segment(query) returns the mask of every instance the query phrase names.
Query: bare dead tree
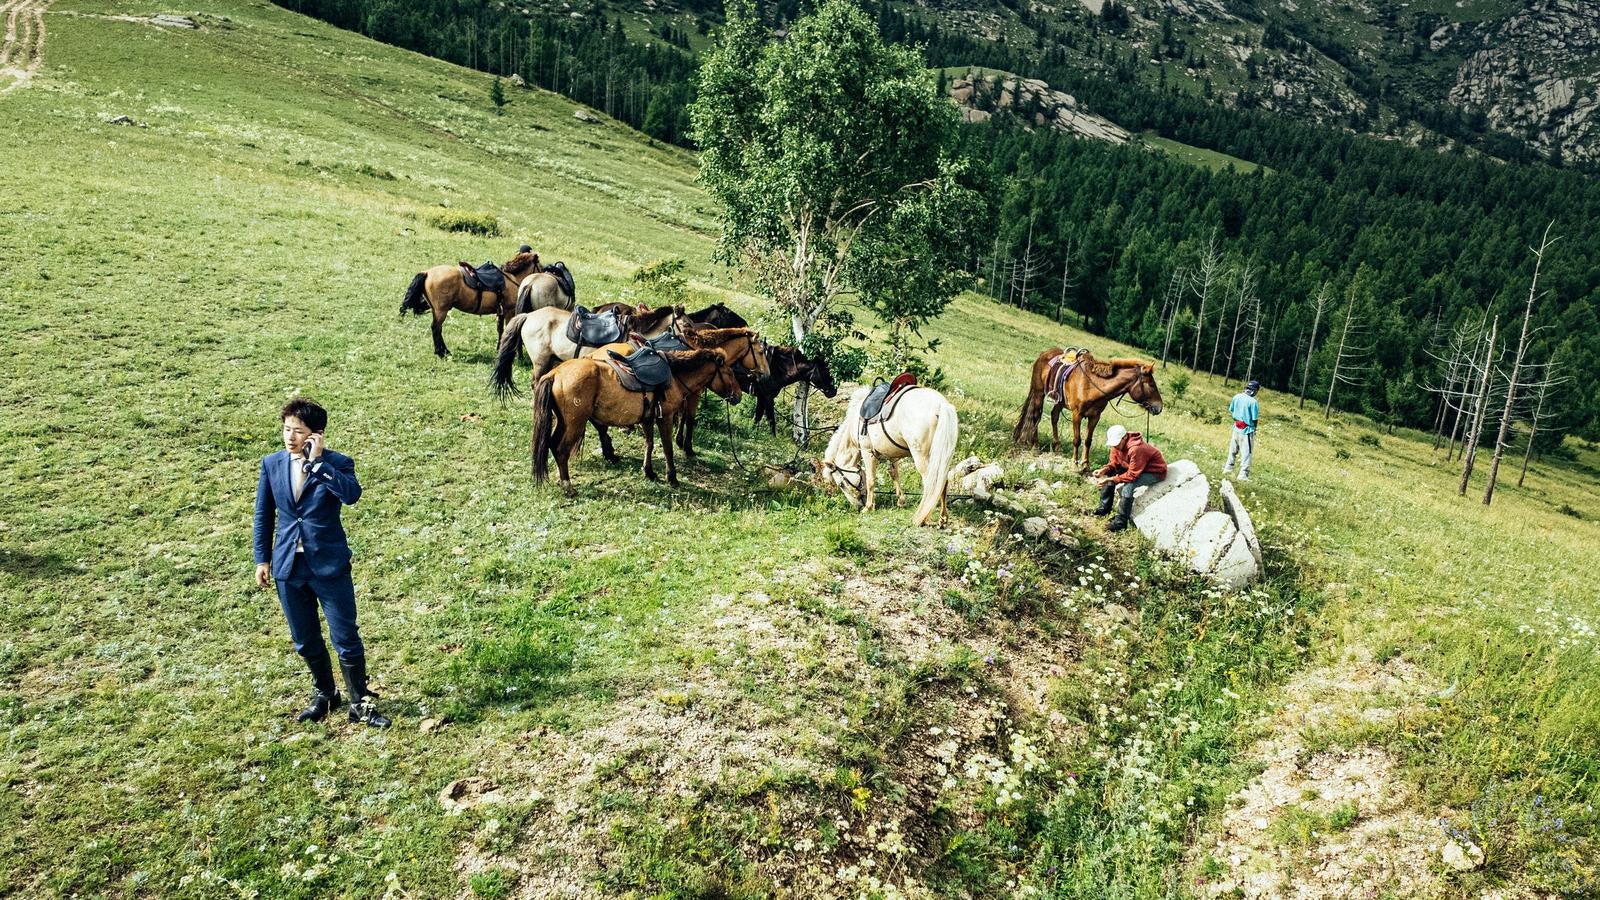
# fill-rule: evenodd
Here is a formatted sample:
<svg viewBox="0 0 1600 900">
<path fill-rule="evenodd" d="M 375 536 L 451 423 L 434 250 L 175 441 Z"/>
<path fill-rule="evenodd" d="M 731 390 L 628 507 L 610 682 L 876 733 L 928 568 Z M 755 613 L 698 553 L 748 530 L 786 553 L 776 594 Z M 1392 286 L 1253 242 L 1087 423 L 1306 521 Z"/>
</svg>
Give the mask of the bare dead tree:
<svg viewBox="0 0 1600 900">
<path fill-rule="evenodd" d="M 1261 300 L 1252 287 L 1251 296 L 1251 313 L 1248 323 L 1251 335 L 1250 348 L 1243 379 L 1247 384 L 1253 377 L 1253 368 L 1257 353 L 1261 328 L 1262 310 L 1262 304 Z"/>
<path fill-rule="evenodd" d="M 1441 364 L 1444 374 L 1441 386 L 1433 390 L 1439 394 L 1440 399 L 1434 427 L 1436 434 L 1433 448 L 1436 452 L 1444 441 L 1447 426 L 1452 424 L 1452 414 L 1459 420 L 1461 406 L 1460 399 L 1464 393 L 1465 383 L 1464 374 L 1469 356 L 1474 352 L 1481 325 L 1475 327 L 1464 320 L 1452 329 L 1448 341 L 1442 349 L 1437 351 L 1430 350 L 1430 355 Z"/>
<path fill-rule="evenodd" d="M 1489 401 L 1492 374 L 1494 370 L 1498 332 L 1498 316 L 1491 325 L 1482 360 L 1480 382 L 1474 401 L 1474 408 L 1462 447 L 1463 468 L 1457 493 L 1464 497 L 1475 461 L 1475 457 L 1484 419 L 1484 415 Z"/>
<path fill-rule="evenodd" d="M 1300 399 L 1298 408 L 1303 409 L 1308 391 L 1308 383 L 1310 375 L 1312 357 L 1315 351 L 1318 328 L 1322 317 L 1331 299 L 1326 282 L 1319 286 L 1318 292 L 1313 300 L 1314 318 L 1310 336 L 1307 345 L 1305 368 L 1300 393 Z"/>
<path fill-rule="evenodd" d="M 1230 291 L 1219 289 L 1221 304 L 1217 316 L 1217 326 L 1214 338 L 1213 348 L 1207 368 L 1209 382 L 1214 376 L 1220 349 L 1220 341 L 1224 330 L 1223 325 L 1225 321 L 1229 303 Z"/>
<path fill-rule="evenodd" d="M 1212 289 L 1222 269 L 1223 255 L 1218 243 L 1218 230 L 1214 227 L 1205 249 L 1201 253 L 1197 266 L 1197 272 L 1192 284 L 1200 300 L 1200 305 L 1197 320 L 1195 345 L 1191 367 L 1197 369 L 1208 303 Z"/>
<path fill-rule="evenodd" d="M 1019 286 L 1016 305 L 1020 308 L 1027 308 L 1029 284 L 1043 272 L 1043 260 L 1035 255 L 1032 240 L 1034 224 L 1030 221 L 1025 251 L 1022 260 L 1018 262 L 1012 281 L 1014 286 Z"/>
<path fill-rule="evenodd" d="M 1166 367 L 1176 322 L 1184 294 L 1187 288 L 1188 274 L 1186 267 L 1177 266 L 1172 273 L 1164 300 L 1161 316 L 1161 324 L 1163 331 L 1162 368 Z"/>
<path fill-rule="evenodd" d="M 1357 385 L 1362 381 L 1361 361 L 1371 348 L 1362 347 L 1360 343 L 1365 334 L 1364 326 L 1355 320 L 1356 291 L 1353 286 L 1349 292 L 1350 298 L 1337 349 L 1324 412 L 1325 421 L 1331 417 L 1331 404 L 1338 384 Z"/>
<path fill-rule="evenodd" d="M 1483 499 L 1484 506 L 1491 504 L 1501 462 L 1509 439 L 1513 410 L 1523 378 L 1523 364 L 1530 335 L 1533 308 L 1538 295 L 1537 287 L 1543 259 L 1551 243 L 1549 234 L 1553 224 L 1553 220 L 1545 230 L 1538 248 L 1532 250 L 1535 258 L 1535 266 L 1525 307 L 1525 312 L 1502 411 L 1489 475 Z"/>
<path fill-rule="evenodd" d="M 1230 339 L 1230 346 L 1224 372 L 1224 387 L 1229 383 L 1233 369 L 1241 324 L 1251 328 L 1251 322 L 1255 323 L 1255 328 L 1259 330 L 1259 299 L 1255 291 L 1255 278 L 1252 261 L 1247 262 L 1237 278 L 1237 292 L 1235 304 L 1235 316 Z"/>
<path fill-rule="evenodd" d="M 1517 485 L 1523 486 L 1527 473 L 1529 462 L 1536 439 L 1541 427 L 1551 414 L 1545 412 L 1547 395 L 1551 389 L 1566 383 L 1570 379 L 1562 378 L 1556 379 L 1547 378 L 1539 380 L 1533 392 L 1534 405 L 1528 420 L 1530 429 Z"/>
<path fill-rule="evenodd" d="M 1061 324 L 1066 295 L 1070 286 L 1075 286 L 1075 277 L 1072 273 L 1073 251 L 1073 241 L 1069 236 L 1063 255 L 1061 290 L 1056 307 L 1055 322 Z"/>
</svg>

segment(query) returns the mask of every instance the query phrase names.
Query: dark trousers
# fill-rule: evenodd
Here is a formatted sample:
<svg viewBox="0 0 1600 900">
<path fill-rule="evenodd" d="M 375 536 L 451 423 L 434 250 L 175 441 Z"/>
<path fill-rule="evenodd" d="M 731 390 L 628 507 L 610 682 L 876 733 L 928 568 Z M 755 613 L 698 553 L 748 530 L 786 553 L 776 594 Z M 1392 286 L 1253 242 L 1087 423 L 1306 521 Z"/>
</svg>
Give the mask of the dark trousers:
<svg viewBox="0 0 1600 900">
<path fill-rule="evenodd" d="M 1152 485 L 1164 480 L 1164 476 L 1160 476 L 1146 472 L 1131 482 L 1117 484 L 1116 487 L 1121 497 L 1131 499 L 1137 487 Z"/>
<path fill-rule="evenodd" d="M 297 553 L 289 577 L 276 582 L 281 606 L 289 625 L 290 635 L 296 652 L 306 658 L 326 659 L 327 652 L 318 615 L 319 604 L 328 624 L 328 631 L 341 662 L 364 657 L 364 648 L 358 631 L 352 574 L 348 566 L 342 573 L 328 577 L 318 577 L 312 573 L 303 553 Z"/>
</svg>

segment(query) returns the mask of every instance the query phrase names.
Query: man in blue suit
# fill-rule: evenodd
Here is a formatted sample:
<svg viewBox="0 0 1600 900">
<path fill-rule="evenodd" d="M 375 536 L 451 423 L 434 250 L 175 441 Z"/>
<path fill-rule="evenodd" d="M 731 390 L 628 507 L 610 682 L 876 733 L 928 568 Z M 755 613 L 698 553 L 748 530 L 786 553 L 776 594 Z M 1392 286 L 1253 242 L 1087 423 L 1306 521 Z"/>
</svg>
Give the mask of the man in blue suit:
<svg viewBox="0 0 1600 900">
<path fill-rule="evenodd" d="M 319 721 L 341 705 L 317 611 L 320 603 L 350 697 L 349 721 L 387 728 L 391 722 L 375 709 L 376 696 L 368 689 L 364 651 L 357 625 L 350 550 L 340 518 L 341 505 L 357 503 L 362 492 L 351 458 L 323 447 L 328 413 L 313 401 L 296 397 L 281 410 L 283 450 L 265 457 L 261 462 L 254 521 L 254 554 L 257 586 L 265 590 L 274 579 L 295 649 L 308 665 L 316 689 L 309 706 L 298 715 L 298 721 Z"/>
</svg>

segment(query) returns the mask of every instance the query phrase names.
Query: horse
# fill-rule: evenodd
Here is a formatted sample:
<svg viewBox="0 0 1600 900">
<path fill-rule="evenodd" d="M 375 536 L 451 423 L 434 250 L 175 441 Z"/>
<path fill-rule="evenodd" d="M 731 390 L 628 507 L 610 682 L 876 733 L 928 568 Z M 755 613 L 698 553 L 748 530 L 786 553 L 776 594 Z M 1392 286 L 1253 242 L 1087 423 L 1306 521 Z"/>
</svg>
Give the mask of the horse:
<svg viewBox="0 0 1600 900">
<path fill-rule="evenodd" d="M 563 490 L 569 498 L 576 495 L 569 474 L 570 456 L 582 439 L 587 422 L 613 427 L 644 424 L 645 450 L 642 474 L 654 481 L 652 420 L 660 431 L 669 485 L 678 487 L 671 440 L 674 417 L 689 397 L 719 382 L 718 376 L 730 368 L 729 356 L 721 348 L 663 352 L 673 375 L 653 405 L 639 393 L 624 389 L 613 366 L 592 355 L 566 361 L 539 379 L 534 389 L 532 459 L 535 484 L 547 482 L 549 456 L 555 457 Z M 740 397 L 737 379 L 720 379 L 732 399 Z"/>
<path fill-rule="evenodd" d="M 1073 434 L 1073 464 L 1082 468 L 1089 467 L 1095 429 L 1105 408 L 1112 400 L 1125 394 L 1153 415 L 1161 414 L 1163 402 L 1153 375 L 1154 364 L 1134 359 L 1118 358 L 1102 361 L 1081 350 L 1079 360 L 1067 374 L 1061 388 L 1062 397 L 1056 400 L 1051 413 L 1052 449 L 1064 449 L 1059 434 L 1059 418 L 1063 407 L 1071 407 Z M 1038 444 L 1038 424 L 1042 416 L 1050 371 L 1050 361 L 1062 355 L 1063 349 L 1053 348 L 1041 354 L 1033 365 L 1028 396 L 1013 432 L 1014 442 L 1031 446 Z M 1088 424 L 1086 436 L 1082 432 L 1080 422 L 1086 418 Z"/>
<path fill-rule="evenodd" d="M 400 310 L 403 317 L 408 311 L 419 315 L 432 311 L 432 336 L 436 355 L 442 358 L 450 353 L 442 340 L 442 324 L 450 309 L 458 309 L 468 314 L 481 315 L 493 312 L 497 317 L 497 338 L 502 335 L 507 322 L 512 316 L 521 281 L 527 276 L 541 272 L 538 255 L 524 251 L 516 254 L 501 267 L 506 282 L 496 294 L 468 287 L 459 265 L 438 265 L 415 275 L 404 296 Z M 486 294 L 494 300 L 486 304 Z"/>
<path fill-rule="evenodd" d="M 515 392 L 512 375 L 517 356 L 525 347 L 533 366 L 533 380 L 536 381 L 562 361 L 571 359 L 577 354 L 578 346 L 566 337 L 567 326 L 573 312 L 555 307 L 547 307 L 513 316 L 500 340 L 490 384 L 497 393 Z M 623 334 L 634 332 L 646 337 L 655 337 L 665 332 L 683 312 L 682 307 L 664 306 L 645 313 L 629 313 L 620 315 Z"/>
<path fill-rule="evenodd" d="M 911 456 L 922 479 L 922 499 L 913 516 L 913 525 L 926 525 L 935 508 L 939 508 L 941 525 L 947 517 L 946 486 L 958 440 L 958 422 L 955 409 L 939 391 L 923 386 L 911 386 L 890 397 L 879 419 L 862 428 L 861 407 L 871 389 L 863 386 L 852 394 L 844 421 L 838 426 L 817 466 L 818 475 L 840 488 L 852 503 L 865 511 L 874 509 L 876 466 L 879 457 L 890 460 L 897 505 L 904 505 L 904 492 L 900 483 L 899 460 Z"/>
<path fill-rule="evenodd" d="M 554 307 L 571 311 L 575 305 L 575 291 L 568 289 L 572 278 L 563 263 L 557 262 L 550 267 L 524 278 L 516 293 L 515 311 L 520 314 L 547 307 Z"/>
<path fill-rule="evenodd" d="M 768 358 L 771 375 L 768 379 L 755 381 L 746 388 L 757 399 L 752 421 L 758 423 L 765 417 L 772 435 L 776 435 L 775 399 L 780 391 L 787 386 L 804 381 L 830 399 L 837 395 L 837 387 L 825 357 L 808 358 L 798 347 L 768 347 Z"/>
<path fill-rule="evenodd" d="M 736 406 L 751 382 L 762 384 L 771 372 L 767 350 L 758 333 L 746 328 L 715 329 L 705 326 L 680 328 L 678 334 L 691 349 L 720 349 L 728 358 L 730 366 L 716 376 L 708 388 Z M 676 429 L 677 445 L 691 459 L 695 456 L 692 446 L 693 425 L 704 390 L 690 393 L 678 414 Z M 605 359 L 610 351 L 625 354 L 638 348 L 632 343 L 617 343 L 588 352 L 584 356 Z M 608 462 L 620 462 L 614 453 L 607 429 L 597 424 L 603 454 Z M 737 390 L 728 391 L 722 379 L 735 380 Z"/>
<path fill-rule="evenodd" d="M 707 307 L 692 313 L 688 313 L 686 317 L 689 321 L 702 325 L 708 325 L 715 328 L 744 328 L 749 326 L 748 321 L 719 301 Z"/>
</svg>

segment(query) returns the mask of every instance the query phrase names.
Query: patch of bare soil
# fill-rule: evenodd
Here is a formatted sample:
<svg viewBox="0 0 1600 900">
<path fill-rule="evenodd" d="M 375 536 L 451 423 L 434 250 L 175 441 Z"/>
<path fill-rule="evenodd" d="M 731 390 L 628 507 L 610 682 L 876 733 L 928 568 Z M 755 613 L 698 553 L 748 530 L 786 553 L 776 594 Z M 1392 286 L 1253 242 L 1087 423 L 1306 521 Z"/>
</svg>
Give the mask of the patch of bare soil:
<svg viewBox="0 0 1600 900">
<path fill-rule="evenodd" d="M 4 17 L 5 33 L 0 42 L 0 96 L 27 83 L 42 65 L 42 53 L 45 37 L 44 12 L 50 0 L 0 0 L 0 17 Z"/>
<path fill-rule="evenodd" d="M 701 618 L 681 644 L 716 650 L 715 659 L 686 668 L 648 691 L 619 700 L 609 721 L 571 733 L 528 733 L 508 752 L 502 738 L 487 738 L 482 757 L 498 759 L 490 781 L 461 788 L 468 802 L 487 794 L 528 811 L 511 850 L 479 834 L 462 848 L 455 867 L 465 875 L 491 867 L 515 874 L 518 897 L 587 898 L 626 861 L 628 827 L 653 826 L 661 833 L 686 833 L 695 817 L 724 818 L 724 834 L 741 834 L 738 854 L 753 862 L 757 880 L 781 886 L 784 897 L 854 897 L 862 891 L 890 887 L 907 897 L 926 896 L 917 862 L 936 854 L 935 835 L 973 811 L 948 804 L 938 825 L 933 817 L 950 779 L 975 752 L 1004 755 L 1007 723 L 1041 708 L 1051 670 L 1068 649 L 1022 626 L 987 622 L 977 627 L 943 603 L 944 576 L 912 566 L 870 576 L 833 577 L 815 566 L 768 576 L 771 594 L 821 596 L 828 609 L 774 598 L 764 591 L 707 597 Z M 840 785 L 839 742 L 850 735 L 849 687 L 873 685 L 883 665 L 911 666 L 948 659 L 957 643 L 984 658 L 1003 688 L 997 696 L 947 683 L 929 684 L 898 712 L 908 724 L 886 748 L 896 784 Z M 882 661 L 864 662 L 864 640 Z M 736 827 L 740 817 L 760 822 L 757 829 Z"/>
<path fill-rule="evenodd" d="M 1197 842 L 1189 856 L 1196 893 L 1208 897 L 1284 898 L 1367 897 L 1433 897 L 1447 894 L 1447 867 L 1441 856 L 1446 840 L 1437 824 L 1443 811 L 1423 809 L 1386 749 L 1368 746 L 1311 750 L 1304 737 L 1317 729 L 1346 723 L 1379 722 L 1414 713 L 1441 688 L 1425 672 L 1397 657 L 1380 664 L 1357 649 L 1333 665 L 1307 670 L 1285 687 L 1282 703 L 1266 723 L 1268 735 L 1250 751 L 1265 769 L 1232 799 L 1212 834 Z"/>
</svg>

